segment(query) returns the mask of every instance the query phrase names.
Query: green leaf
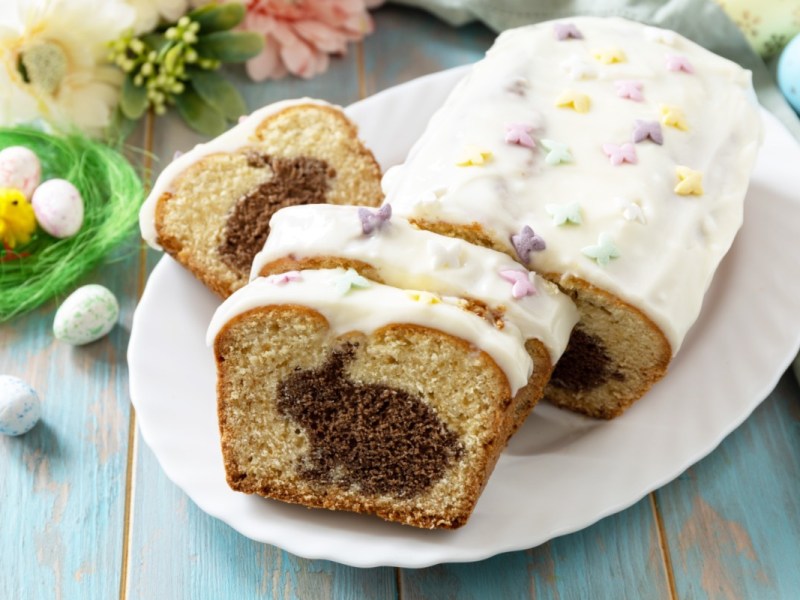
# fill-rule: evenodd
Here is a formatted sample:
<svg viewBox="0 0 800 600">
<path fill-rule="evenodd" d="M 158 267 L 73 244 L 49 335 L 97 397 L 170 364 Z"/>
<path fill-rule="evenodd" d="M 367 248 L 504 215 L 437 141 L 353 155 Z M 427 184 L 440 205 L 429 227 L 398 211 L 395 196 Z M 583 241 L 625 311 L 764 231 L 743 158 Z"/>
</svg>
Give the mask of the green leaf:
<svg viewBox="0 0 800 600">
<path fill-rule="evenodd" d="M 261 34 L 250 32 L 239 32 L 221 31 L 201 36 L 195 47 L 200 57 L 216 59 L 225 62 L 243 62 L 259 54 L 264 46 L 264 40 Z"/>
<path fill-rule="evenodd" d="M 125 117 L 135 120 L 140 118 L 144 112 L 147 106 L 147 89 L 143 86 L 136 86 L 133 81 L 133 73 L 128 73 L 125 78 L 122 89 L 120 101 L 120 109 Z"/>
<path fill-rule="evenodd" d="M 192 69 L 188 74 L 191 85 L 200 97 L 224 116 L 227 120 L 234 120 L 247 112 L 247 107 L 238 90 L 221 75 L 216 72 L 197 69 Z"/>
<path fill-rule="evenodd" d="M 216 136 L 224 132 L 227 126 L 224 116 L 217 110 L 207 103 L 190 87 L 185 90 L 184 93 L 175 98 L 177 108 L 180 114 L 187 124 L 198 132 L 211 136 Z"/>
<path fill-rule="evenodd" d="M 214 32 L 223 31 L 231 29 L 237 25 L 244 19 L 245 13 L 245 6 L 238 3 L 228 3 L 219 5 L 211 3 L 188 13 L 189 18 L 200 24 L 200 29 L 201 35 Z"/>
</svg>

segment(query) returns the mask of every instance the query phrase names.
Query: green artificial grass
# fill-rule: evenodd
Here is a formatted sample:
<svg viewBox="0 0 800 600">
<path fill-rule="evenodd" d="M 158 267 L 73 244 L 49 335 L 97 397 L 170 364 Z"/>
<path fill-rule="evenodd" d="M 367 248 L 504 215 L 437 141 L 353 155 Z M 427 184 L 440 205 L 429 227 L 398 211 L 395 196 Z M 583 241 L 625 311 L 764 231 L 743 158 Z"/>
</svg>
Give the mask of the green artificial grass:
<svg viewBox="0 0 800 600">
<path fill-rule="evenodd" d="M 0 247 L 0 323 L 34 308 L 70 287 L 84 274 L 99 263 L 110 250 L 131 234 L 137 223 L 138 212 L 144 195 L 141 181 L 132 166 L 118 151 L 78 134 L 56 136 L 31 128 L 0 128 L 0 149 L 18 145 L 27 147 L 38 156 L 42 166 L 42 181 L 53 178 L 62 178 L 71 182 L 81 193 L 84 203 L 84 222 L 77 234 L 67 239 L 57 239 L 38 228 L 30 242 L 13 250 L 23 258 L 9 255 Z"/>
</svg>

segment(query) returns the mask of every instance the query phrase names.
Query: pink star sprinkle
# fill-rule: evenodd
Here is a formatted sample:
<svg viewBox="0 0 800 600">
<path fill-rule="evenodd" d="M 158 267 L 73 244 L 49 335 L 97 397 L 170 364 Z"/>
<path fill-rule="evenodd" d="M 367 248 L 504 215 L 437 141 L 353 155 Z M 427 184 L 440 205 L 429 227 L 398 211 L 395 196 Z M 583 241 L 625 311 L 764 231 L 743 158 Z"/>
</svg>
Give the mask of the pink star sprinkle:
<svg viewBox="0 0 800 600">
<path fill-rule="evenodd" d="M 602 146 L 603 151 L 609 158 L 612 165 L 619 166 L 626 162 L 633 164 L 636 164 L 638 160 L 636 155 L 635 146 L 631 143 L 627 142 L 620 145 L 607 143 Z"/>
<path fill-rule="evenodd" d="M 545 249 L 546 245 L 544 239 L 535 233 L 529 225 L 524 225 L 519 234 L 515 234 L 511 236 L 511 242 L 518 256 L 522 262 L 527 263 L 532 251 L 541 251 Z"/>
<path fill-rule="evenodd" d="M 616 93 L 621 98 L 629 99 L 633 101 L 640 102 L 644 100 L 642 92 L 643 84 L 640 82 L 632 80 L 615 80 Z"/>
<path fill-rule="evenodd" d="M 570 39 L 584 39 L 582 34 L 573 23 L 555 23 L 553 26 L 554 33 L 557 40 L 564 41 Z"/>
<path fill-rule="evenodd" d="M 363 234 L 368 235 L 377 229 L 381 229 L 390 219 L 392 213 L 390 204 L 386 204 L 374 212 L 362 207 L 358 209 L 358 216 L 361 221 Z"/>
<path fill-rule="evenodd" d="M 694 73 L 694 68 L 686 57 L 672 54 L 666 54 L 666 68 L 670 71 L 678 72 L 682 71 L 690 74 Z"/>
<path fill-rule="evenodd" d="M 302 279 L 299 271 L 289 271 L 281 274 L 271 275 L 266 278 L 267 282 L 274 285 L 284 285 L 291 282 L 297 281 L 301 281 Z"/>
<path fill-rule="evenodd" d="M 513 284 L 511 292 L 514 299 L 519 299 L 531 295 L 536 295 L 537 292 L 530 280 L 527 272 L 516 270 L 505 270 L 498 273 L 505 280 Z"/>
<path fill-rule="evenodd" d="M 529 148 L 535 148 L 535 143 L 529 132 L 534 131 L 532 126 L 524 123 L 514 123 L 506 125 L 505 141 L 510 144 L 515 144 Z"/>
<path fill-rule="evenodd" d="M 659 145 L 663 145 L 663 135 L 659 121 L 647 121 L 637 119 L 635 121 L 633 135 L 633 142 L 638 143 L 649 139 Z"/>
</svg>

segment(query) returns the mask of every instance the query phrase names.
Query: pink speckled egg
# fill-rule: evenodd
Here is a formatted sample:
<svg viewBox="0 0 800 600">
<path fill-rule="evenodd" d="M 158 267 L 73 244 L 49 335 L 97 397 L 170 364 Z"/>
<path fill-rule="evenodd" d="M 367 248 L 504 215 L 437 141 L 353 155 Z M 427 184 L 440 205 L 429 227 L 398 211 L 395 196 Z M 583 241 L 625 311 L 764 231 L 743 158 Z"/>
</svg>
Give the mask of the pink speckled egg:
<svg viewBox="0 0 800 600">
<path fill-rule="evenodd" d="M 23 192 L 26 198 L 30 200 L 34 191 L 39 184 L 41 176 L 41 167 L 39 159 L 34 152 L 22 146 L 11 146 L 0 151 L 0 188 L 16 188 Z"/>
<path fill-rule="evenodd" d="M 44 231 L 57 238 L 67 238 L 75 235 L 82 226 L 84 215 L 84 207 L 83 200 L 77 188 L 68 181 L 61 179 L 51 179 L 43 183 L 34 191 L 31 203 L 38 223 Z"/>
</svg>

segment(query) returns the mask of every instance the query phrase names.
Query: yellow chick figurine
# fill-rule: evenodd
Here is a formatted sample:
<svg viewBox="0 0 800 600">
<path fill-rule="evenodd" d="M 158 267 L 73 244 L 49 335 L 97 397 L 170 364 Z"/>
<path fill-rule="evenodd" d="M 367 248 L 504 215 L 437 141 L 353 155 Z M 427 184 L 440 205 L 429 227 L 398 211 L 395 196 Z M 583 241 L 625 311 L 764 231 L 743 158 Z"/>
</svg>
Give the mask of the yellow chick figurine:
<svg viewBox="0 0 800 600">
<path fill-rule="evenodd" d="M 21 191 L 13 188 L 0 188 L 0 240 L 5 247 L 12 249 L 18 244 L 26 244 L 30 239 L 32 234 L 36 228 L 36 222 L 34 210 Z"/>
</svg>

